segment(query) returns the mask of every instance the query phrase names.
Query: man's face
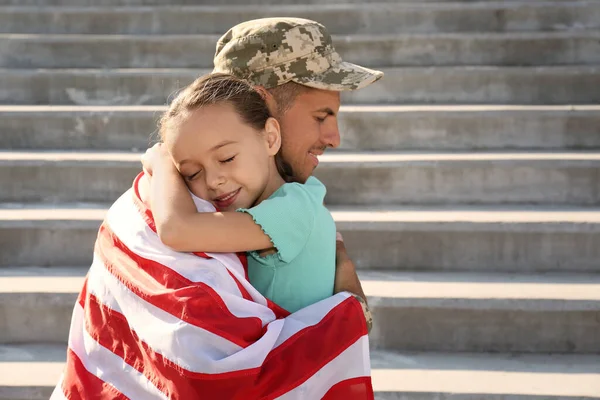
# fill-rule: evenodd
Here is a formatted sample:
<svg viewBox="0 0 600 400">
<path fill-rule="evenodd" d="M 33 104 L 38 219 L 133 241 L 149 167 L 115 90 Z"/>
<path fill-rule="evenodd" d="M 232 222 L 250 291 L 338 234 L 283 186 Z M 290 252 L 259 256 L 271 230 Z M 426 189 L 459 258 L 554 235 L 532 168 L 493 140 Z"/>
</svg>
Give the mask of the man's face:
<svg viewBox="0 0 600 400">
<path fill-rule="evenodd" d="M 319 162 L 318 158 L 328 147 L 337 148 L 340 144 L 340 137 L 337 118 L 340 106 L 340 92 L 329 91 L 310 88 L 298 95 L 290 109 L 278 118 L 281 126 L 282 138 L 282 145 L 281 150 L 283 158 L 292 168 L 296 179 L 304 183 L 312 174 Z"/>
</svg>

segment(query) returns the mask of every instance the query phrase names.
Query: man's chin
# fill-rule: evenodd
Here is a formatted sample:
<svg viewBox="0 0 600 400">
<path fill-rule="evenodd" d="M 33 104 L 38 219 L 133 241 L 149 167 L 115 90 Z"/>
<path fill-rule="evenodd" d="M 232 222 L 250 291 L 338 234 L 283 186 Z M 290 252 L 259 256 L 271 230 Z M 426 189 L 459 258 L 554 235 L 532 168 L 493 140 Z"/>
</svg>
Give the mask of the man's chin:
<svg viewBox="0 0 600 400">
<path fill-rule="evenodd" d="M 312 177 L 313 172 L 316 168 L 317 167 L 313 167 L 310 171 L 304 174 L 297 174 L 295 177 L 296 181 L 301 183 L 305 183 L 308 179 L 311 175 Z"/>
</svg>

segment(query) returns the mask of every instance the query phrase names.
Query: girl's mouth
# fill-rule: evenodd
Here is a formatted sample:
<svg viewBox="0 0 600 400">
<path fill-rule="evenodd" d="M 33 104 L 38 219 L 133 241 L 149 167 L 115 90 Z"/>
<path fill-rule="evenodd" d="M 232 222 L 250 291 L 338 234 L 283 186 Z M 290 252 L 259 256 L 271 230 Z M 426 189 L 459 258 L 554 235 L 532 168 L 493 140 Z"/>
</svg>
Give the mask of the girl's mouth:
<svg viewBox="0 0 600 400">
<path fill-rule="evenodd" d="M 232 205 L 237 198 L 240 192 L 241 188 L 240 188 L 236 190 L 220 196 L 214 199 L 213 201 L 215 206 L 219 209 L 225 209 Z"/>
</svg>

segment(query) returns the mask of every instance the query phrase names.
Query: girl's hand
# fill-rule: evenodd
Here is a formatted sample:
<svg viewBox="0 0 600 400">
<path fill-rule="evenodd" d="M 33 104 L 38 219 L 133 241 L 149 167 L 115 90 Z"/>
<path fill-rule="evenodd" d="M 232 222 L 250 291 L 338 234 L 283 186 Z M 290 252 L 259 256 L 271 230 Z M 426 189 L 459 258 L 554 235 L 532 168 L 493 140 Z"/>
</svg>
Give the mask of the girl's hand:
<svg viewBox="0 0 600 400">
<path fill-rule="evenodd" d="M 165 146 L 161 143 L 157 143 L 152 147 L 146 150 L 145 154 L 142 155 L 141 160 L 145 174 L 152 176 L 154 171 L 165 166 L 174 168 L 173 162 Z"/>
</svg>

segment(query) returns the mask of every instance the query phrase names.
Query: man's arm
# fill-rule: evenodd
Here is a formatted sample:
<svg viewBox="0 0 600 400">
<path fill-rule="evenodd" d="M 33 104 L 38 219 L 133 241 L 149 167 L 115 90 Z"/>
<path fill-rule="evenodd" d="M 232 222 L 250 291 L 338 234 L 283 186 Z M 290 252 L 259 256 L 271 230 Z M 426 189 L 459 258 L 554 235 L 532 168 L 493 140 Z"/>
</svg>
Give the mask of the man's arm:
<svg viewBox="0 0 600 400">
<path fill-rule="evenodd" d="M 365 295 L 358 277 L 355 266 L 347 253 L 343 240 L 340 234 L 338 232 L 338 240 L 336 240 L 336 272 L 334 288 L 334 293 L 347 292 L 353 295 L 361 304 L 369 332 L 372 327 L 372 316 L 367 301 L 366 295 Z"/>
<path fill-rule="evenodd" d="M 334 289 L 334 293 L 346 291 L 359 296 L 367 303 L 367 300 L 358 277 L 355 266 L 347 253 L 343 240 L 340 240 L 342 236 L 338 234 L 338 240 L 336 240 L 336 272 Z"/>
</svg>

